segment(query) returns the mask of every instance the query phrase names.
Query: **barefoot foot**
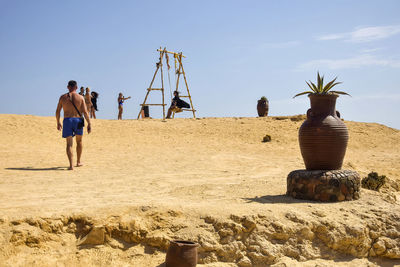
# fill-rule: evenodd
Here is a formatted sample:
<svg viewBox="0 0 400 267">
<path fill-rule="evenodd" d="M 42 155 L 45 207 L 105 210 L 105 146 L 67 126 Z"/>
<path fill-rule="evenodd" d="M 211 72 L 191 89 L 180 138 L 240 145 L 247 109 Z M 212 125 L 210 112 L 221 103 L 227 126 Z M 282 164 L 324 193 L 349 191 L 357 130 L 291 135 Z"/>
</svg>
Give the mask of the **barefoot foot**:
<svg viewBox="0 0 400 267">
<path fill-rule="evenodd" d="M 69 170 L 73 170 L 73 167 L 71 166 L 67 169 Z"/>
<path fill-rule="evenodd" d="M 84 165 L 81 163 L 77 163 L 76 167 L 80 167 Z"/>
</svg>

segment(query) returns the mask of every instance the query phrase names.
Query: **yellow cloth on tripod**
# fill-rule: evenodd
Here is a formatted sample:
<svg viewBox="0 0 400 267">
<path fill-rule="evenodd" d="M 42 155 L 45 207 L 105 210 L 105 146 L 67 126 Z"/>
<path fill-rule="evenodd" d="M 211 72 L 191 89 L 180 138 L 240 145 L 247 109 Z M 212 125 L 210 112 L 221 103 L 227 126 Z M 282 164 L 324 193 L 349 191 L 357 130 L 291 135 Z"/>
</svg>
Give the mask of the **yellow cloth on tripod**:
<svg viewBox="0 0 400 267">
<path fill-rule="evenodd" d="M 167 63 L 168 71 L 170 68 L 169 61 L 169 57 L 167 53 L 165 53 L 166 63 Z"/>
<path fill-rule="evenodd" d="M 183 111 L 182 109 L 178 107 L 174 107 L 173 109 L 172 107 L 172 111 L 175 113 L 179 113 Z"/>
</svg>

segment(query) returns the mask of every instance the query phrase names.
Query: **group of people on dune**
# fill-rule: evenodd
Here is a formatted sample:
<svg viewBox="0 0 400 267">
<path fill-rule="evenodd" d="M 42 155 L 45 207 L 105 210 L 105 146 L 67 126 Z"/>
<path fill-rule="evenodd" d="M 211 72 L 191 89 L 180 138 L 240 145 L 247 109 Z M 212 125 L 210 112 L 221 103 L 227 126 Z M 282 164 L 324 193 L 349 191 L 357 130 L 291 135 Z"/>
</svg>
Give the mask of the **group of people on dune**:
<svg viewBox="0 0 400 267">
<path fill-rule="evenodd" d="M 85 89 L 84 87 L 80 87 L 80 90 L 79 95 L 83 96 L 84 98 L 87 109 L 90 116 L 90 118 L 92 118 L 96 119 L 96 115 L 95 112 L 98 111 L 97 106 L 97 99 L 99 95 L 98 93 L 94 91 L 90 92 L 90 88 L 88 87 L 86 87 L 86 92 L 85 94 Z"/>
<path fill-rule="evenodd" d="M 90 92 L 90 88 L 86 86 L 86 93 L 84 87 L 81 87 L 79 93 L 76 92 L 78 87 L 76 81 L 70 80 L 67 85 L 68 93 L 61 95 L 58 102 L 56 113 L 57 129 L 62 132 L 62 137 L 66 139 L 66 151 L 69 161 L 69 170 L 73 170 L 73 154 L 72 150 L 73 142 L 73 137 L 76 136 L 76 141 L 77 145 L 76 148 L 77 156 L 76 167 L 82 166 L 81 159 L 82 151 L 83 147 L 82 142 L 83 130 L 86 118 L 87 126 L 87 132 L 91 133 L 91 123 L 90 118 L 96 119 L 97 101 L 99 94 L 94 91 Z M 170 118 L 172 112 L 181 108 L 190 108 L 189 104 L 179 98 L 179 92 L 175 90 L 170 109 L 169 107 L 167 118 Z M 124 101 L 129 99 L 132 97 L 124 97 L 122 93 L 119 93 L 118 98 L 118 120 L 122 120 L 123 106 Z M 61 125 L 60 116 L 62 108 L 64 111 L 64 117 L 63 122 Z"/>
</svg>

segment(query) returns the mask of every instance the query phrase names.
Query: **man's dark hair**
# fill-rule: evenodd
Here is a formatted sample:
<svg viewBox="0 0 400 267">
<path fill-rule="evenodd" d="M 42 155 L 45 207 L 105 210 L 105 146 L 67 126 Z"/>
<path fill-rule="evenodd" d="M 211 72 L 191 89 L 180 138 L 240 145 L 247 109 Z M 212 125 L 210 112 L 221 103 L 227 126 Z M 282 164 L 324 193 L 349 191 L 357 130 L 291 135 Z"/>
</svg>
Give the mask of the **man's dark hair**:
<svg viewBox="0 0 400 267">
<path fill-rule="evenodd" d="M 73 87 L 77 86 L 77 82 L 73 80 L 70 80 L 68 83 L 68 87 Z"/>
</svg>

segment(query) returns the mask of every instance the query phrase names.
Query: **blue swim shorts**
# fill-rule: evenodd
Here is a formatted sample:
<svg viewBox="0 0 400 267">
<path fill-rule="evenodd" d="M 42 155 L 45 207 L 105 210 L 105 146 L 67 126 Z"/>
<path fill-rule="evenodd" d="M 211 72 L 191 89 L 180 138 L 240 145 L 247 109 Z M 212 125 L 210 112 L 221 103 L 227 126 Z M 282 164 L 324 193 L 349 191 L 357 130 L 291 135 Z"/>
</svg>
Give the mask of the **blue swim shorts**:
<svg viewBox="0 0 400 267">
<path fill-rule="evenodd" d="M 64 118 L 63 123 L 63 128 L 62 137 L 65 138 L 72 136 L 72 137 L 76 135 L 83 135 L 83 128 L 80 128 L 79 130 L 78 125 L 80 121 L 81 123 L 82 118 L 75 117 L 72 117 L 68 118 Z"/>
</svg>

